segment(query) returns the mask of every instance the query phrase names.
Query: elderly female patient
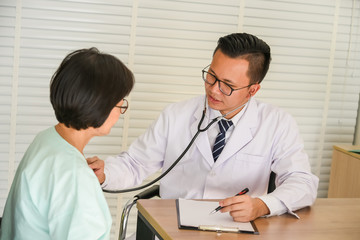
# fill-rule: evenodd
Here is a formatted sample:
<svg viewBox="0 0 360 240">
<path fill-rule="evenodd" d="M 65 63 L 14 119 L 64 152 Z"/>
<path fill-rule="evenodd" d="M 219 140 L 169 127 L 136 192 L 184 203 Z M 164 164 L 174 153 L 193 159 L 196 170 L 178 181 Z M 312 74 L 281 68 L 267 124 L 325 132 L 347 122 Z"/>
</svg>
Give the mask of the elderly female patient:
<svg viewBox="0 0 360 240">
<path fill-rule="evenodd" d="M 53 76 L 50 85 L 50 99 L 59 123 L 39 133 L 28 148 L 19 165 L 6 202 L 2 222 L 0 236 L 1 240 L 16 239 L 109 239 L 112 221 L 108 206 L 96 176 L 88 166 L 83 153 L 84 148 L 91 138 L 108 134 L 120 115 L 127 110 L 127 101 L 123 98 L 129 94 L 134 84 L 134 78 L 132 72 L 119 60 L 113 56 L 99 52 L 96 48 L 78 50 L 69 54 L 63 61 Z"/>
</svg>

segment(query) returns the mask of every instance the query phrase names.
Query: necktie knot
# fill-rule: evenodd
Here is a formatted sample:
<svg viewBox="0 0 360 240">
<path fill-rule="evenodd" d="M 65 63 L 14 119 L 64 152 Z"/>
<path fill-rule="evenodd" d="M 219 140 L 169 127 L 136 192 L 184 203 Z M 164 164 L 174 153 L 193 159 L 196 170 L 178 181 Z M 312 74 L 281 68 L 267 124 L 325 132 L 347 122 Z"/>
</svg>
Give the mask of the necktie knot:
<svg viewBox="0 0 360 240">
<path fill-rule="evenodd" d="M 220 130 L 221 133 L 225 133 L 233 124 L 234 123 L 230 120 L 221 119 L 218 123 Z"/>
</svg>

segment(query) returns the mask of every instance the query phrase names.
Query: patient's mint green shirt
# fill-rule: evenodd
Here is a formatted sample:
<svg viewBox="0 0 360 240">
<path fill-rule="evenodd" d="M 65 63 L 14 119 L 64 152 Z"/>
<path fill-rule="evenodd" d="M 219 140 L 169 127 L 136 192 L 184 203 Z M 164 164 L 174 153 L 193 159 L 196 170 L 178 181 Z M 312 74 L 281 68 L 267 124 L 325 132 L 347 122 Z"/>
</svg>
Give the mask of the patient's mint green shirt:
<svg viewBox="0 0 360 240">
<path fill-rule="evenodd" d="M 78 150 L 67 142 L 56 132 L 54 126 L 38 134 L 27 150 L 19 165 L 8 196 L 1 225 L 0 240 L 17 239 L 34 239 L 38 240 L 49 239 L 79 239 L 83 240 L 100 239 L 109 239 L 112 221 L 108 206 L 97 178 L 93 172 L 88 166 L 85 158 Z"/>
</svg>

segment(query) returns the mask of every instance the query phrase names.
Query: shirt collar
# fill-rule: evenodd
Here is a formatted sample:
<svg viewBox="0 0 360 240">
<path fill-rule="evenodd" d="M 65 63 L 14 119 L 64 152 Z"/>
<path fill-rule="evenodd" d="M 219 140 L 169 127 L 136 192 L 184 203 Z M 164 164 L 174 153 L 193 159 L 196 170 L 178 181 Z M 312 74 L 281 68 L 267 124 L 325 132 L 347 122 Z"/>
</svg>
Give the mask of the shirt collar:
<svg viewBox="0 0 360 240">
<path fill-rule="evenodd" d="M 227 119 L 232 121 L 234 126 L 236 126 L 236 125 L 244 114 L 247 108 L 248 108 L 249 102 L 251 100 L 249 100 L 239 113 L 238 113 L 230 119 Z M 209 119 L 213 119 L 217 117 L 222 116 L 222 115 L 219 110 L 215 110 L 208 106 L 208 104 L 206 103 L 208 111 L 209 111 Z"/>
</svg>

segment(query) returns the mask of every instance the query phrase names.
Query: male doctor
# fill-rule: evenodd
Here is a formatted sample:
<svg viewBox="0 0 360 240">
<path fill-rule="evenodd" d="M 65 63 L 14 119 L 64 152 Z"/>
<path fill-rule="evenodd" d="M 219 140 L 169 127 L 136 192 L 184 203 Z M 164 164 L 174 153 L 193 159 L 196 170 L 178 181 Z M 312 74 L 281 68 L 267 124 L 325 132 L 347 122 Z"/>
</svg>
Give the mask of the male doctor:
<svg viewBox="0 0 360 240">
<path fill-rule="evenodd" d="M 200 133 L 194 144 L 179 163 L 160 181 L 160 194 L 162 198 L 173 199 L 179 198 L 194 199 L 223 199 L 219 204 L 224 207 L 221 211 L 230 213 L 235 221 L 250 221 L 262 216 L 280 215 L 287 212 L 296 216 L 293 211 L 313 204 L 317 196 L 318 178 L 311 173 L 308 157 L 304 150 L 303 142 L 299 135 L 297 124 L 289 114 L 274 106 L 258 101 L 253 98 L 260 88 L 260 84 L 268 70 L 271 58 L 269 45 L 255 36 L 244 33 L 235 33 L 219 38 L 211 64 L 202 70 L 206 96 L 201 96 L 168 106 L 146 132 L 131 144 L 127 152 L 123 152 L 115 157 L 110 157 L 104 162 L 96 157 L 88 159 L 89 166 L 94 170 L 104 189 L 123 189 L 139 184 L 150 175 L 161 169 L 165 171 L 180 155 L 196 133 L 205 108 L 205 116 L 200 128 L 204 128 L 216 117 L 223 119 L 212 125 L 206 132 Z M 270 171 L 276 172 L 276 190 L 267 195 Z M 247 195 L 233 196 L 245 188 L 250 189 Z"/>
</svg>

